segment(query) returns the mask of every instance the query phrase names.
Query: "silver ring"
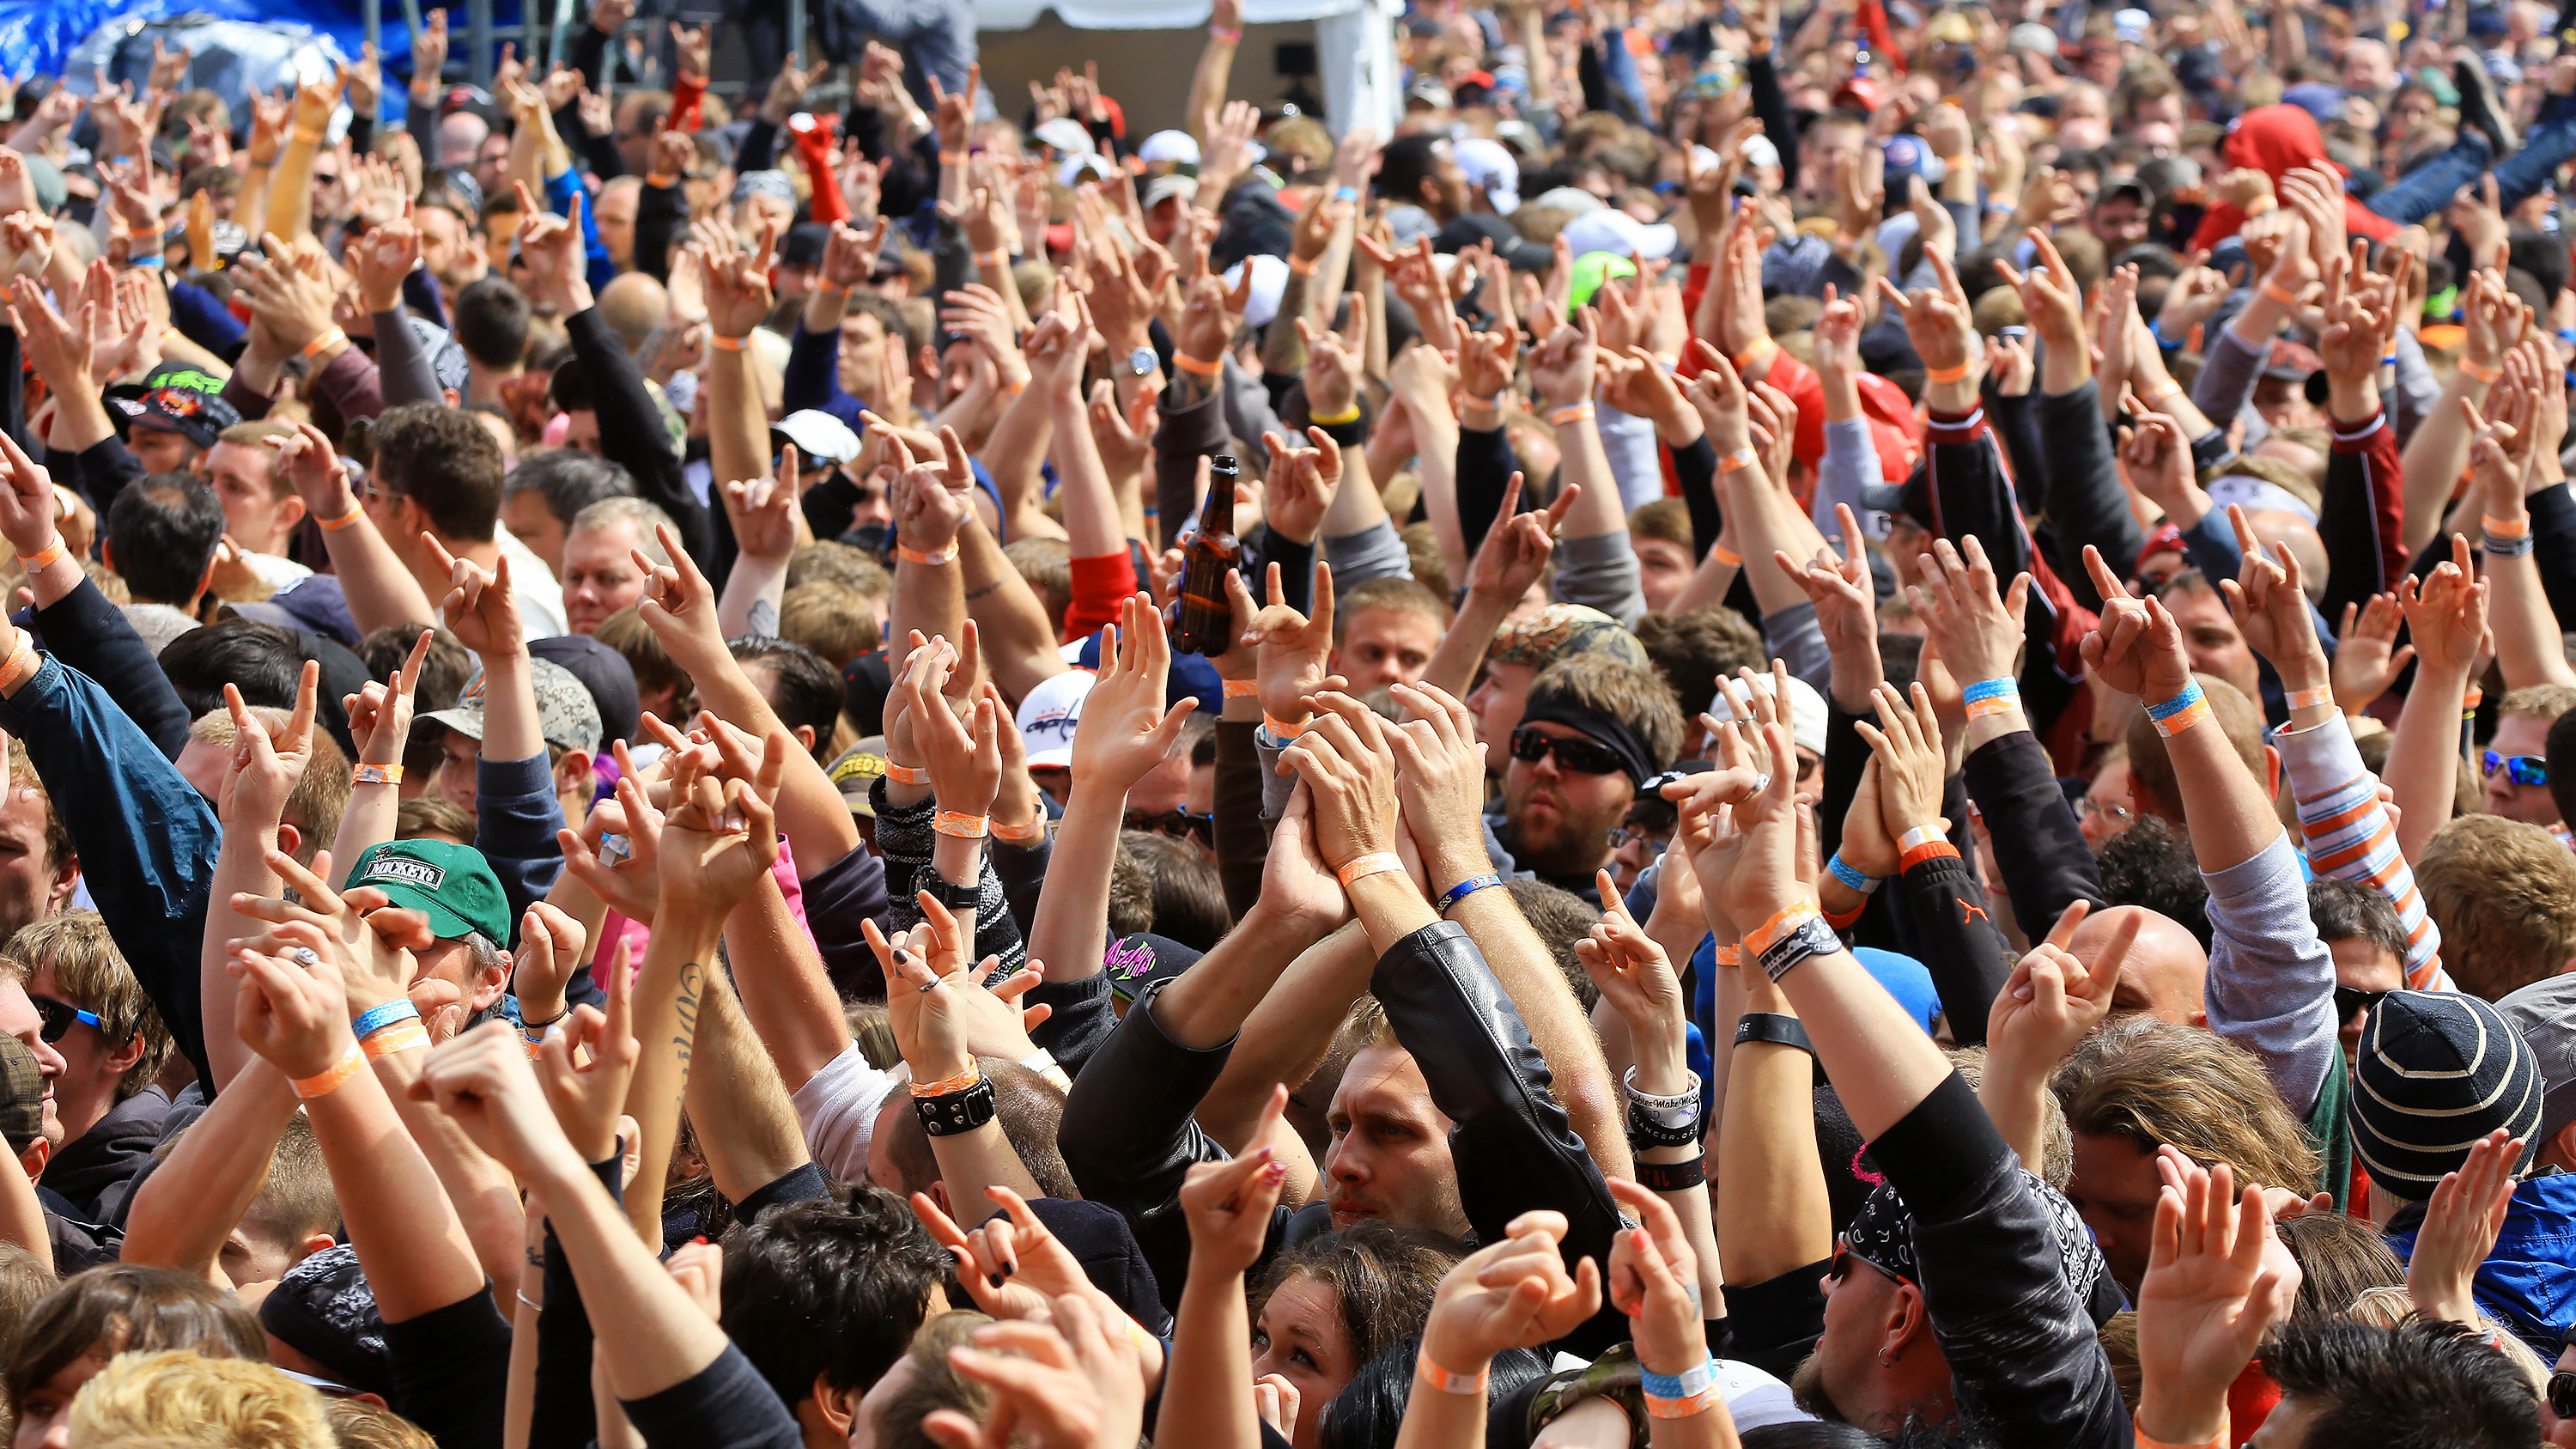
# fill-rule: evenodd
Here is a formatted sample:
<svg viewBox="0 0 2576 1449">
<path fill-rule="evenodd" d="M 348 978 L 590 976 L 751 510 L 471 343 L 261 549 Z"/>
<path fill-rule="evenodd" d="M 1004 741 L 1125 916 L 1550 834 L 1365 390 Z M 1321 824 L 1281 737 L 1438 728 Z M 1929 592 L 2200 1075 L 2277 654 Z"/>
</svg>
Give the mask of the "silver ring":
<svg viewBox="0 0 2576 1449">
<path fill-rule="evenodd" d="M 934 979 L 932 982 L 918 986 L 917 991 L 925 994 L 934 990 L 942 984 L 941 980 Z"/>
<path fill-rule="evenodd" d="M 288 954 L 290 958 L 309 968 L 320 964 L 320 955 L 310 947 L 297 946 L 290 949 Z"/>
<path fill-rule="evenodd" d="M 1766 792 L 1772 779 L 1771 774 L 1767 772 L 1757 773 L 1752 793 L 1759 795 Z"/>
</svg>

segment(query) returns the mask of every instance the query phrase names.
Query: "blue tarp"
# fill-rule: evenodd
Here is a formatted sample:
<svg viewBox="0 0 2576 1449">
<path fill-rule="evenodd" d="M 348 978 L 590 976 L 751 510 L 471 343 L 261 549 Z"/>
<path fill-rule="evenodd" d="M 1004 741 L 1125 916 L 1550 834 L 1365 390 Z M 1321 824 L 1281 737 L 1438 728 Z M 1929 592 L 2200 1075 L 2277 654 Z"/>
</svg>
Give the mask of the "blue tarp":
<svg viewBox="0 0 2576 1449">
<path fill-rule="evenodd" d="M 110 0 L 0 0 L 0 54 L 12 75 L 61 74 L 71 53 L 100 28 L 117 22 L 127 27 L 135 43 L 121 50 L 110 78 L 141 81 L 151 53 L 146 22 L 189 16 L 258 24 L 285 32 L 327 37 L 342 57 L 357 57 L 364 41 L 364 5 L 378 0 Z M 380 40 L 384 55 L 383 120 L 394 124 L 404 115 L 406 97 L 402 77 L 408 73 L 409 36 L 399 3 L 384 3 Z M 464 6 L 449 6 L 453 51 L 461 57 L 466 44 Z M 519 7 L 513 0 L 495 0 L 493 22 L 496 28 L 515 25 Z M 90 89 L 88 74 L 73 79 L 73 90 Z M 227 89 L 201 73 L 191 81 Z M 435 7 L 435 0 L 422 0 L 422 13 Z"/>
</svg>

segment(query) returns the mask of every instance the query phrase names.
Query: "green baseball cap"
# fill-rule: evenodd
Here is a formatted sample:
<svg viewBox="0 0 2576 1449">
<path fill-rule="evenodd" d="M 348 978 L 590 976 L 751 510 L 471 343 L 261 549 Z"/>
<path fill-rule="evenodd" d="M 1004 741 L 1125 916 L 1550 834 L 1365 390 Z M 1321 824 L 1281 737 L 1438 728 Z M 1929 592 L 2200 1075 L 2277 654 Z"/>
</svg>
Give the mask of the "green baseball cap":
<svg viewBox="0 0 2576 1449">
<path fill-rule="evenodd" d="M 1569 298 L 1569 309 L 1579 308 L 1589 303 L 1607 280 L 1635 275 L 1637 269 L 1633 261 L 1614 253 L 1596 251 L 1585 253 L 1575 259 L 1571 276 L 1572 282 Z"/>
<path fill-rule="evenodd" d="M 506 947 L 511 939 L 509 910 L 501 883 L 481 853 L 471 847 L 425 838 L 382 843 L 363 852 L 343 885 L 343 891 L 366 885 L 383 891 L 397 907 L 422 911 L 436 937 L 449 940 L 478 932 L 497 946 Z"/>
</svg>

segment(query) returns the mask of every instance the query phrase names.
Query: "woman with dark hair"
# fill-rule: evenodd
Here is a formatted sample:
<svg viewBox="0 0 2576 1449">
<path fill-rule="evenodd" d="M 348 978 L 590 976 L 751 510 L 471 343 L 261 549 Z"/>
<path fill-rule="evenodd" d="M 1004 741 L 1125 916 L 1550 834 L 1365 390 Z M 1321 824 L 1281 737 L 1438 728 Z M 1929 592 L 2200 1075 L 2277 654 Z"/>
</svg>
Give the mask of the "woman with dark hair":
<svg viewBox="0 0 2576 1449">
<path fill-rule="evenodd" d="M 210 1356 L 269 1361 L 264 1333 L 249 1309 L 200 1278 L 169 1270 L 109 1263 L 73 1277 L 38 1304 L 0 1378 L 18 1414 L 13 1442 L 17 1449 L 37 1449 L 69 1409 L 80 1388 L 119 1353 L 186 1349 Z"/>
<path fill-rule="evenodd" d="M 1325 1408 L 1318 1428 L 1320 1449 L 1394 1449 L 1400 1433 L 1404 1412 L 1416 1382 L 1419 1337 L 1391 1345 L 1367 1361 Z M 1489 1406 L 1499 1405 L 1525 1383 L 1549 1375 L 1548 1359 L 1532 1349 L 1508 1349 L 1491 1360 L 1486 1398 Z"/>
<path fill-rule="evenodd" d="M 1279 1374 L 1298 1391 L 1300 1410 L 1288 1436 L 1297 1449 L 1319 1449 L 1324 1410 L 1374 1358 L 1420 1336 L 1441 1278 L 1461 1255 L 1460 1244 L 1440 1234 L 1365 1220 L 1342 1232 L 1315 1237 L 1278 1253 L 1253 1298 L 1253 1375 Z"/>
</svg>

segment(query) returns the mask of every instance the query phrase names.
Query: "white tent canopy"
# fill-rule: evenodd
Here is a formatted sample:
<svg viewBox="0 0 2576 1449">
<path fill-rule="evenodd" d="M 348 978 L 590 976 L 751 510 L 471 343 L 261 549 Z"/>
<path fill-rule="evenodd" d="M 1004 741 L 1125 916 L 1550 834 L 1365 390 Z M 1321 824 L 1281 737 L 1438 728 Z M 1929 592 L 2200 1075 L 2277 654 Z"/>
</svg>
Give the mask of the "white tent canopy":
<svg viewBox="0 0 2576 1449">
<path fill-rule="evenodd" d="M 1392 45 L 1392 23 L 1402 10 L 1400 0 L 1244 0 L 1244 26 L 1311 26 L 1327 124 L 1337 136 L 1354 125 L 1368 124 L 1387 134 L 1401 112 L 1400 75 Z M 973 0 L 979 31 L 1026 31 L 1051 9 L 1064 24 L 1079 30 L 1130 31 L 1175 31 L 1203 29 L 1213 12 L 1208 0 Z"/>
</svg>

